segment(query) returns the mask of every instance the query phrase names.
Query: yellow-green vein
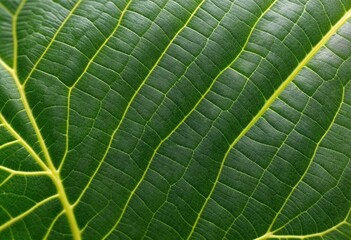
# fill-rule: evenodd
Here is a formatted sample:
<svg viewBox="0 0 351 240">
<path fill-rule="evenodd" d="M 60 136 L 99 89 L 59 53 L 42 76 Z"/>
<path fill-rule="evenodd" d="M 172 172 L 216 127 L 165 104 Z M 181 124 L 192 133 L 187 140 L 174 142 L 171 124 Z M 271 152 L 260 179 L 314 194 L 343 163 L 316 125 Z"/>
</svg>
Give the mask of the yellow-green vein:
<svg viewBox="0 0 351 240">
<path fill-rule="evenodd" d="M 89 181 L 77 200 L 74 205 L 78 204 L 78 203 L 90 185 L 94 177 L 102 165 L 108 153 L 108 152 L 112 145 L 112 142 L 121 125 L 124 120 L 127 113 L 130 108 L 131 105 L 137 95 L 146 82 L 165 54 L 176 38 L 185 27 L 186 27 L 197 11 L 201 6 L 204 1 L 204 0 L 200 3 L 200 4 L 191 15 L 187 21 L 182 28 L 181 27 L 171 40 L 156 62 L 135 92 L 130 100 L 127 105 L 117 126 L 111 135 L 111 137 L 107 148 L 100 162 Z"/>
<path fill-rule="evenodd" d="M 47 175 L 51 174 L 50 172 L 46 171 L 37 171 L 33 172 L 25 171 L 20 171 L 9 168 L 2 166 L 0 166 L 0 170 L 3 171 L 4 171 L 13 175 L 30 176 L 34 176 Z"/>
<path fill-rule="evenodd" d="M 27 142 L 17 133 L 7 121 L 4 116 L 0 112 L 0 120 L 5 128 L 15 139 L 19 141 L 19 142 L 27 151 L 33 158 L 44 171 L 50 171 L 42 160 Z"/>
<path fill-rule="evenodd" d="M 119 19 L 114 29 L 111 33 L 105 40 L 99 48 L 94 55 L 89 61 L 83 72 L 81 74 L 77 79 L 73 85 L 69 88 L 68 96 L 67 111 L 67 116 L 66 137 L 66 146 L 64 155 L 59 166 L 58 171 L 60 171 L 63 165 L 68 153 L 69 144 L 69 132 L 70 112 L 70 105 L 71 95 L 73 90 L 78 83 L 82 78 L 89 68 L 102 49 L 116 32 L 120 26 L 123 18 L 128 8 L 132 1 L 133 0 L 129 0 L 126 5 L 122 11 Z"/>
<path fill-rule="evenodd" d="M 225 239 L 226 237 L 226 236 L 229 232 L 229 231 L 235 223 L 236 219 L 237 219 L 241 216 L 242 216 L 247 207 L 249 203 L 249 199 L 255 194 L 259 186 L 259 184 L 257 184 L 256 186 L 250 195 L 249 198 L 244 206 L 241 210 L 239 215 L 234 219 L 229 227 L 229 228 L 226 229 L 226 233 L 224 236 Z M 284 139 L 277 149 L 272 157 L 273 160 L 277 155 L 279 151 L 279 150 L 286 142 L 289 136 L 289 134 L 285 134 L 287 135 L 284 138 Z M 303 114 L 302 114 L 305 110 L 309 103 L 312 98 L 309 98 L 308 102 L 307 103 L 303 109 L 302 108 L 301 113 L 299 118 L 296 122 L 296 125 L 301 121 Z M 259 179 L 258 178 L 258 183 L 259 183 L 261 182 L 265 172 L 267 172 L 267 170 L 270 165 L 270 163 L 264 170 Z M 276 112 L 274 110 L 270 109 L 272 112 Z M 294 130 L 296 128 L 293 128 L 290 132 Z"/>
<path fill-rule="evenodd" d="M 164 55 L 165 55 L 169 48 L 177 37 L 189 23 L 193 17 L 200 8 L 204 2 L 204 0 L 202 0 L 191 15 L 190 16 L 183 26 L 177 32 L 173 37 L 164 50 L 161 54 L 160 56 L 141 83 L 137 89 L 128 103 L 116 128 L 112 134 L 107 148 L 102 159 L 99 164 L 96 170 L 93 174 L 88 183 L 77 200 L 75 204 L 77 204 L 86 191 L 90 185 L 92 181 L 92 180 L 100 168 L 105 159 L 112 144 L 112 142 L 121 125 L 124 120 L 127 113 L 132 103 L 139 92 L 145 84 L 151 75 L 162 59 Z M 105 235 L 103 239 L 105 239 L 118 224 L 121 218 L 121 216 L 117 221 L 115 225 L 107 235 Z"/>
<path fill-rule="evenodd" d="M 6 69 L 4 70 L 8 71 L 8 72 L 11 76 L 13 71 L 14 71 L 4 60 L 0 58 L 0 65 L 1 65 Z"/>
<path fill-rule="evenodd" d="M 13 145 L 17 143 L 21 143 L 20 142 L 18 139 L 16 140 L 5 143 L 1 145 L 0 146 L 0 150 Z"/>
<path fill-rule="evenodd" d="M 241 50 L 236 56 L 233 61 L 229 64 L 221 71 L 219 73 L 212 82 L 205 92 L 194 106 L 177 125 L 165 138 L 161 140 L 157 147 L 155 148 L 146 168 L 144 171 L 142 176 L 135 187 L 133 189 L 130 195 L 129 196 L 115 227 L 113 228 L 115 229 L 122 218 L 132 198 L 136 191 L 139 187 L 144 179 L 151 165 L 151 164 L 159 149 L 167 139 L 173 135 L 175 131 L 179 128 L 198 106 L 212 88 L 214 84 L 217 80 L 237 59 L 243 51 L 247 45 L 248 41 L 252 34 L 253 30 L 251 30 Z M 256 25 L 259 20 L 253 25 L 255 26 L 251 29 L 254 29 Z M 269 6 L 271 6 L 278 0 L 276 0 Z"/>
<path fill-rule="evenodd" d="M 349 10 L 328 32 L 320 41 L 305 57 L 297 66 L 294 70 L 288 77 L 265 103 L 258 113 L 254 117 L 250 122 L 243 130 L 235 139 L 226 152 L 222 161 L 216 178 L 212 188 L 203 205 L 198 214 L 197 218 L 189 235 L 187 239 L 190 239 L 203 212 L 207 204 L 213 193 L 223 169 L 225 161 L 229 155 L 230 151 L 237 143 L 255 124 L 267 110 L 271 105 L 304 67 L 312 58 L 327 42 L 348 19 L 351 15 L 351 10 Z"/>
<path fill-rule="evenodd" d="M 21 100 L 28 117 L 36 135 L 40 146 L 46 161 L 45 168 L 48 168 L 51 174 L 49 175 L 55 186 L 58 192 L 58 196 L 65 211 L 69 225 L 71 229 L 74 240 L 80 240 L 81 236 L 80 232 L 71 204 L 70 204 L 63 186 L 62 181 L 59 174 L 54 165 L 46 145 L 43 137 L 31 109 L 25 93 L 25 85 L 27 81 L 40 61 L 48 50 L 56 37 L 60 31 L 74 11 L 78 6 L 81 0 L 79 0 L 75 5 L 60 27 L 39 59 L 35 64 L 30 73 L 22 85 L 17 75 L 16 68 L 17 64 L 14 62 L 14 69 L 7 69 L 12 76 L 20 95 Z M 23 1 L 17 11 L 13 21 L 13 29 L 15 29 L 13 32 L 14 36 L 14 50 L 16 54 L 13 58 L 17 59 L 17 51 L 18 45 L 17 34 L 16 30 L 17 17 L 20 11 L 23 6 L 25 1 Z M 20 136 L 13 130 L 13 134 Z M 30 147 L 26 150 L 32 150 Z M 27 146 L 28 144 L 24 145 Z"/>
<path fill-rule="evenodd" d="M 328 234 L 334 232 L 332 231 L 337 231 L 337 229 L 343 225 L 347 225 L 351 226 L 351 224 L 347 222 L 347 218 L 348 218 L 351 212 L 351 207 L 350 209 L 343 221 L 342 221 L 336 225 L 324 231 L 316 233 L 304 235 L 274 235 L 274 233 L 273 232 L 269 232 L 264 235 L 260 237 L 255 239 L 256 240 L 276 239 L 306 239 L 311 238 L 322 237 Z"/>
<path fill-rule="evenodd" d="M 12 218 L 8 221 L 0 226 L 0 232 L 4 230 L 14 224 L 28 215 L 37 209 L 41 206 L 56 198 L 58 198 L 58 194 L 53 195 L 45 199 L 40 202 L 37 203 L 32 207 L 25 212 L 17 216 Z"/>
<path fill-rule="evenodd" d="M 80 239 L 80 231 L 74 215 L 72 206 L 69 202 L 66 194 L 61 180 L 59 174 L 55 168 L 43 138 L 30 107 L 25 94 L 24 87 L 20 83 L 18 78 L 14 71 L 11 71 L 13 78 L 15 82 L 21 98 L 25 110 L 32 126 L 36 134 L 39 143 L 45 157 L 46 162 L 47 166 L 43 163 L 41 161 L 39 162 L 40 157 L 36 158 L 43 168 L 44 169 L 48 168 L 51 173 L 50 176 L 56 187 L 59 195 L 59 197 L 67 215 L 68 220 L 75 240 Z M 8 124 L 5 118 L 4 119 L 1 113 L 0 119 L 5 125 L 12 135 L 13 135 L 18 139 L 22 139 L 17 132 L 11 128 L 10 124 Z M 22 140 L 23 144 L 32 155 L 35 156 L 37 155 L 27 143 L 23 140 Z"/>
<path fill-rule="evenodd" d="M 44 51 L 34 65 L 28 75 L 25 79 L 23 83 L 23 86 L 25 86 L 27 82 L 30 78 L 33 73 L 36 69 L 39 63 L 40 63 L 44 56 L 50 48 L 60 32 L 61 32 L 62 29 L 73 14 L 74 12 L 83 0 L 78 0 L 64 20 L 61 24 L 57 31 L 55 33 L 48 45 L 45 49 Z M 14 59 L 17 59 L 17 46 L 13 48 L 16 49 L 16 55 L 14 55 Z M 18 66 L 14 64 L 14 68 L 15 70 L 17 69 L 16 66 Z M 14 41 L 15 43 L 17 42 L 15 41 Z M 16 33 L 14 36 L 15 37 Z M 18 44 L 13 44 L 16 45 Z M 17 37 L 16 38 L 17 40 Z"/>
<path fill-rule="evenodd" d="M 13 68 L 15 72 L 17 68 L 17 60 L 18 52 L 17 54 L 18 49 L 17 44 L 18 40 L 17 39 L 17 23 L 19 14 L 21 11 L 26 1 L 27 0 L 22 0 L 15 13 L 12 18 L 12 27 L 13 45 Z"/>
<path fill-rule="evenodd" d="M 284 208 L 297 187 L 302 181 L 306 175 L 315 158 L 320 145 L 332 127 L 341 109 L 343 101 L 344 101 L 345 89 L 343 86 L 342 94 L 342 98 L 340 102 L 340 104 L 328 128 L 323 135 L 316 145 L 316 146 L 310 161 L 303 174 L 298 181 L 291 190 L 289 194 L 286 198 L 283 204 L 279 210 L 276 214 L 272 222 L 267 231 L 268 234 L 271 231 L 274 224 Z M 274 231 L 274 232 L 278 231 L 284 227 L 285 227 L 285 225 L 280 228 Z"/>
<path fill-rule="evenodd" d="M 47 231 L 44 237 L 43 238 L 44 240 L 48 239 L 49 235 L 50 235 L 51 231 L 53 228 L 58 219 L 66 212 L 62 211 L 61 211 L 53 220 L 48 229 L 47 230 Z"/>
<path fill-rule="evenodd" d="M 0 187 L 1 187 L 9 180 L 14 176 L 13 174 L 9 174 L 1 183 L 0 181 Z"/>
<path fill-rule="evenodd" d="M 10 15 L 13 16 L 14 14 L 10 11 L 11 10 L 7 8 L 4 4 L 0 2 L 0 8 L 1 8 L 5 11 Z"/>
</svg>

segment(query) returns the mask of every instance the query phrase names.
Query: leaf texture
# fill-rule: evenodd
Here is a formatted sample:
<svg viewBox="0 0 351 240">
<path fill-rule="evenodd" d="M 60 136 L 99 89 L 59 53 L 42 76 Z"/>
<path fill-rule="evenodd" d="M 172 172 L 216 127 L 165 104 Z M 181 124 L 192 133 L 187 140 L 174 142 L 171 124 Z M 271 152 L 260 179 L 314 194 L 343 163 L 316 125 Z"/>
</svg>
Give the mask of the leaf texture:
<svg viewBox="0 0 351 240">
<path fill-rule="evenodd" d="M 344 240 L 351 239 L 351 59 L 351 0 L 343 0 L 67 0 L 0 0 L 0 239 L 243 239 L 336 239 Z"/>
</svg>

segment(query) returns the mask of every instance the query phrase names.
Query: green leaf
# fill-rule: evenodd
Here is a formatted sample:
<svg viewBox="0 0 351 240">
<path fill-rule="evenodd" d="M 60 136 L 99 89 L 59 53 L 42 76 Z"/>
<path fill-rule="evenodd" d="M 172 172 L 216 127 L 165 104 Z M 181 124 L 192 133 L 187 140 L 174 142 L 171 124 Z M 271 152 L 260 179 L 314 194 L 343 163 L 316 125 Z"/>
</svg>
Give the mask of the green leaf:
<svg viewBox="0 0 351 240">
<path fill-rule="evenodd" d="M 0 239 L 235 239 L 330 239 L 347 240 L 351 237 L 351 0 L 345 0 L 99 0 L 0 0 Z"/>
</svg>

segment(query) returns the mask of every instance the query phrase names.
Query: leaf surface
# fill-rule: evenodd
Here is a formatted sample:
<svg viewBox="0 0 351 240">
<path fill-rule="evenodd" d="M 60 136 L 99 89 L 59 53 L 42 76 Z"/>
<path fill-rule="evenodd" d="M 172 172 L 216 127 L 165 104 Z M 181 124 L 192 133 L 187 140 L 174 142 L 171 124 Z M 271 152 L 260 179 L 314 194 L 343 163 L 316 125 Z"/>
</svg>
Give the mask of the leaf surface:
<svg viewBox="0 0 351 240">
<path fill-rule="evenodd" d="M 68 0 L 0 0 L 0 239 L 7 239 L 300 239 L 351 239 L 351 85 L 351 0 L 197 0 L 191 1 L 169 0 Z"/>
</svg>

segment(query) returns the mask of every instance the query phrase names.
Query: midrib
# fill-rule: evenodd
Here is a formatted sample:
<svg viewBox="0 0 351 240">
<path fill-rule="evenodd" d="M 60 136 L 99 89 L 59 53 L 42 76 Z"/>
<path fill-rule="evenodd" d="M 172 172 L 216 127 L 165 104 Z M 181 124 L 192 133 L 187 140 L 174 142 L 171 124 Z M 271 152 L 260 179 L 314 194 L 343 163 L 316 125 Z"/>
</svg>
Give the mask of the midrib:
<svg viewBox="0 0 351 240">
<path fill-rule="evenodd" d="M 22 0 L 16 12 L 13 16 L 12 23 L 13 47 L 14 55 L 13 68 L 11 68 L 5 64 L 4 66 L 6 70 L 10 73 L 14 80 L 17 88 L 19 92 L 21 100 L 28 117 L 37 137 L 40 146 L 45 158 L 46 162 L 45 167 L 42 167 L 44 170 L 49 169 L 50 174 L 49 175 L 54 184 L 56 188 L 58 197 L 66 214 L 67 218 L 72 234 L 74 240 L 81 240 L 81 233 L 79 228 L 71 205 L 65 192 L 60 175 L 54 165 L 42 135 L 36 121 L 29 104 L 25 92 L 25 85 L 28 80 L 39 62 L 43 56 L 50 47 L 53 41 L 60 30 L 64 25 L 67 20 L 72 14 L 74 10 L 78 7 L 81 0 L 78 1 L 68 15 L 68 16 L 61 25 L 59 29 L 55 34 L 53 38 L 47 47 L 39 60 L 38 60 L 25 80 L 23 84 L 21 84 L 16 71 L 17 67 L 18 46 L 17 31 L 17 22 L 19 14 L 27 0 Z"/>
<path fill-rule="evenodd" d="M 0 64 L 10 73 L 14 81 L 19 92 L 22 103 L 32 126 L 36 134 L 39 143 L 44 155 L 46 164 L 44 163 L 38 155 L 32 148 L 10 125 L 2 114 L 0 114 L 0 119 L 5 128 L 21 143 L 28 152 L 36 161 L 43 170 L 49 172 L 48 176 L 50 177 L 54 184 L 58 193 L 58 196 L 65 211 L 72 233 L 74 240 L 81 240 L 81 233 L 76 220 L 75 216 L 73 212 L 73 206 L 69 203 L 68 198 L 65 192 L 59 173 L 55 167 L 49 153 L 44 140 L 35 119 L 26 97 L 24 88 L 21 84 L 15 71 L 0 59 Z"/>
<path fill-rule="evenodd" d="M 25 110 L 32 126 L 35 132 L 42 151 L 43 151 L 47 166 L 51 174 L 49 175 L 53 182 L 57 190 L 59 198 L 67 216 L 68 221 L 71 229 L 74 240 L 81 240 L 81 234 L 73 210 L 73 208 L 69 202 L 68 198 L 65 192 L 59 173 L 55 167 L 52 160 L 47 148 L 44 140 L 35 119 L 25 94 L 25 88 L 21 85 L 16 72 L 13 70 L 10 72 L 16 84 L 18 90 Z"/>
</svg>

